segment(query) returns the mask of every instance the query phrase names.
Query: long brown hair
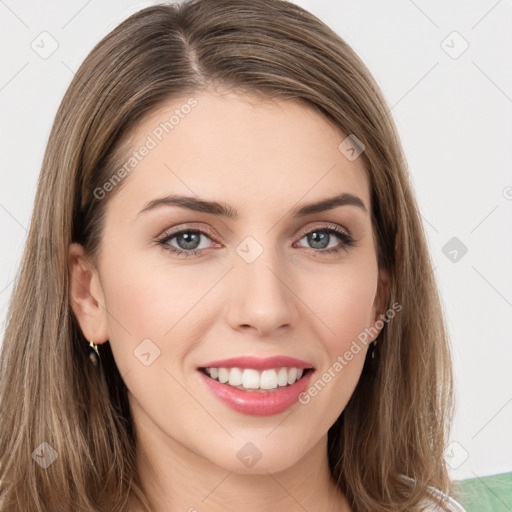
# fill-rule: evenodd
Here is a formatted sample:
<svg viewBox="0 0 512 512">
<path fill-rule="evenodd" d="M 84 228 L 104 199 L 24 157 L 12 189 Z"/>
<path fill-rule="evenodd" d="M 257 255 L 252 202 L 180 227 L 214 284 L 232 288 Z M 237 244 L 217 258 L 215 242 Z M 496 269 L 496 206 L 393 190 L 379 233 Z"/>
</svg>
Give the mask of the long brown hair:
<svg viewBox="0 0 512 512">
<path fill-rule="evenodd" d="M 58 109 L 42 165 L 29 232 L 8 312 L 1 357 L 0 404 L 0 478 L 4 512 L 23 510 L 38 512 L 79 510 L 113 512 L 126 510 L 130 491 L 150 510 L 137 473 L 135 459 L 136 443 L 126 388 L 107 343 L 100 345 L 101 364 L 97 369 L 88 361 L 87 343 L 70 308 L 68 250 L 71 242 L 79 242 L 96 265 L 106 204 L 115 190 L 99 201 L 93 192 L 109 180 L 122 162 L 122 143 L 137 123 L 168 99 L 203 90 L 217 83 L 245 93 L 298 100 L 314 107 L 345 135 L 353 134 L 366 146 L 362 155 L 370 185 L 372 219 L 379 268 L 386 269 L 391 279 L 387 304 L 399 303 L 403 310 L 382 328 L 374 360 L 367 359 L 360 380 L 346 408 L 328 432 L 328 456 L 332 477 L 356 512 L 383 510 L 416 511 L 429 485 L 449 494 L 454 489 L 443 457 L 453 410 L 452 367 L 443 314 L 419 211 L 411 187 L 403 151 L 386 102 L 368 70 L 347 43 L 314 16 L 298 6 L 282 0 L 194 0 L 178 5 L 159 5 L 146 8 L 129 17 L 97 44 L 78 70 Z M 43 451 L 58 456 L 45 470 L 36 461 Z M 415 483 L 408 483 L 400 475 L 410 476 Z"/>
</svg>

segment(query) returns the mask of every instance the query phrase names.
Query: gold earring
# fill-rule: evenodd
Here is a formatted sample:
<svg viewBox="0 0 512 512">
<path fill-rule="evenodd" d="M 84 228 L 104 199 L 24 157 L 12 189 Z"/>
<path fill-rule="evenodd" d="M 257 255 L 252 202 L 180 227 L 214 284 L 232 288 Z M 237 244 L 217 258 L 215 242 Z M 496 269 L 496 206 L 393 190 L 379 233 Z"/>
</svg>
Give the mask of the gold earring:
<svg viewBox="0 0 512 512">
<path fill-rule="evenodd" d="M 375 339 L 370 343 L 371 359 L 375 359 L 375 348 L 377 343 L 377 339 Z"/>
<path fill-rule="evenodd" d="M 89 353 L 89 357 L 92 363 L 96 366 L 98 365 L 99 357 L 99 353 L 97 345 L 91 340 L 89 343 L 90 348 Z"/>
</svg>

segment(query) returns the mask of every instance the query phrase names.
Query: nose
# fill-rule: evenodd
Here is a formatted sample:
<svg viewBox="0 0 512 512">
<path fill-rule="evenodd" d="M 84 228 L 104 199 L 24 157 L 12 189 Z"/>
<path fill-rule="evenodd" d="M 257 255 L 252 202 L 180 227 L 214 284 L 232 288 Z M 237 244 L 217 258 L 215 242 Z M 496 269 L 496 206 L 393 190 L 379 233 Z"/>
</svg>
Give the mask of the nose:
<svg viewBox="0 0 512 512">
<path fill-rule="evenodd" d="M 299 299 L 293 290 L 294 286 L 292 273 L 286 269 L 283 261 L 279 261 L 277 251 L 266 248 L 254 262 L 248 263 L 241 258 L 236 258 L 235 267 L 230 274 L 230 287 L 232 291 L 228 316 L 231 327 L 236 330 L 252 330 L 258 337 L 273 337 L 278 329 L 291 328 L 295 326 L 299 315 L 298 303 Z"/>
</svg>

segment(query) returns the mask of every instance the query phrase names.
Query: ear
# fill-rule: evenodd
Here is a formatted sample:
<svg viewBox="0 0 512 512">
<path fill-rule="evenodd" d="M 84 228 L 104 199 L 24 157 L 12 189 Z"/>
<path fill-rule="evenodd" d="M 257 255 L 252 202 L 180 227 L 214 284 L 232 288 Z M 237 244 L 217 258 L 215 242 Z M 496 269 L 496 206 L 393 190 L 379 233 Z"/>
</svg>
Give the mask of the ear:
<svg viewBox="0 0 512 512">
<path fill-rule="evenodd" d="M 93 340 L 97 345 L 109 340 L 107 322 L 107 315 L 105 307 L 104 295 L 97 270 L 93 267 L 88 258 L 84 255 L 84 251 L 82 245 L 74 243 L 69 246 L 68 260 L 69 270 L 70 301 L 72 309 L 77 319 L 83 334 L 88 341 Z"/>
<path fill-rule="evenodd" d="M 389 273 L 383 269 L 379 270 L 379 276 L 377 290 L 372 310 L 372 325 L 375 326 L 376 322 L 380 319 L 380 315 L 385 313 L 384 309 L 388 301 L 390 284 Z M 380 334 L 380 331 L 385 324 L 385 322 L 379 331 Z"/>
</svg>

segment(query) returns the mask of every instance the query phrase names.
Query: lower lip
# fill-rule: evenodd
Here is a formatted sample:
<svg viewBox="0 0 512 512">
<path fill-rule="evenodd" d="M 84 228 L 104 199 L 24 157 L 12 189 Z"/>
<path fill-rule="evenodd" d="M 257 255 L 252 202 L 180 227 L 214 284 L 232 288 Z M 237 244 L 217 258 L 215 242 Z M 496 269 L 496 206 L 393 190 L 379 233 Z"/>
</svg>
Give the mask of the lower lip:
<svg viewBox="0 0 512 512">
<path fill-rule="evenodd" d="M 313 370 L 309 370 L 303 377 L 293 384 L 276 390 L 266 392 L 256 391 L 244 391 L 219 382 L 209 377 L 198 369 L 198 372 L 211 392 L 231 409 L 244 414 L 260 416 L 274 415 L 283 412 L 297 402 L 299 395 L 307 389 Z"/>
</svg>

